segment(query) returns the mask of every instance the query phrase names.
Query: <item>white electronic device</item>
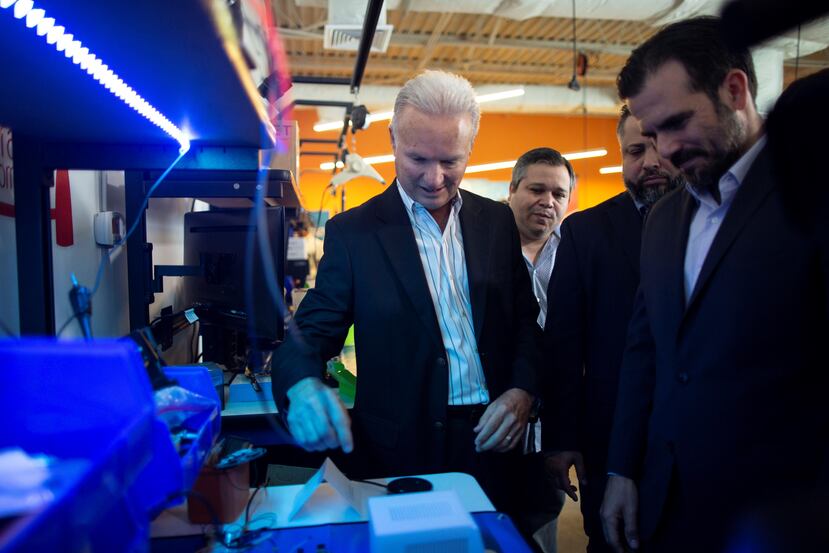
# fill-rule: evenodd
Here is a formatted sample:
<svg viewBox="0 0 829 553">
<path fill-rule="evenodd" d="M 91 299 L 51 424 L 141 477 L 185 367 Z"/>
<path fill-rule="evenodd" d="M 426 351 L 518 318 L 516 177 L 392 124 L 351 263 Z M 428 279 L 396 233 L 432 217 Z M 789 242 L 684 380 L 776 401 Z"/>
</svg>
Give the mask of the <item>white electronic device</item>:
<svg viewBox="0 0 829 553">
<path fill-rule="evenodd" d="M 472 517 L 462 506 L 460 499 L 455 491 L 442 491 L 422 492 L 371 497 L 368 501 L 370 532 L 370 552 L 375 553 L 408 553 L 414 551 L 428 551 L 432 553 L 483 553 L 483 543 L 479 529 Z"/>
<path fill-rule="evenodd" d="M 94 237 L 97 244 L 104 247 L 112 247 L 123 239 L 125 232 L 125 223 L 124 218 L 120 213 L 112 211 L 99 212 L 94 214 Z"/>
</svg>

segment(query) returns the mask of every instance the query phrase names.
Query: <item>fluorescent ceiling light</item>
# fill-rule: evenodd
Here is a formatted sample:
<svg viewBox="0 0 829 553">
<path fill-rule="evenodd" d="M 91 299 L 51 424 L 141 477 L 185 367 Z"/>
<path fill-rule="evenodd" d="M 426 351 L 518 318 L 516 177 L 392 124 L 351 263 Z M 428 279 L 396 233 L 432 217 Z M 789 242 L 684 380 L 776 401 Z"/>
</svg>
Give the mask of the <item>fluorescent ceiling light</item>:
<svg viewBox="0 0 829 553">
<path fill-rule="evenodd" d="M 507 169 L 512 168 L 518 160 L 507 161 L 468 166 L 466 170 L 465 174 Z M 607 155 L 607 149 L 595 149 L 590 150 L 561 154 L 566 160 L 576 160 L 597 157 L 601 157 Z"/>
<path fill-rule="evenodd" d="M 622 171 L 622 167 L 623 166 L 619 165 L 617 166 L 613 166 L 603 167 L 599 169 L 599 173 L 602 174 L 608 174 L 621 173 Z"/>
<path fill-rule="evenodd" d="M 511 160 L 468 166 L 464 174 L 476 173 L 504 169 L 511 169 L 518 160 Z M 572 160 L 600 157 L 607 155 L 607 149 L 597 149 L 574 152 L 562 154 L 565 159 Z M 377 156 L 364 158 L 364 161 L 370 164 L 376 164 L 394 162 L 394 154 L 388 154 Z M 335 169 L 335 162 L 325 162 L 320 164 L 320 169 L 325 170 L 330 170 Z M 337 161 L 336 168 L 342 168 L 342 162 Z M 613 169 L 611 168 L 603 168 L 599 170 L 602 172 L 606 169 Z M 621 165 L 618 172 L 621 172 Z"/>
<path fill-rule="evenodd" d="M 524 95 L 526 91 L 522 88 L 518 88 L 509 90 L 477 96 L 476 99 L 479 103 L 485 103 Z M 343 121 L 332 121 L 328 122 L 317 123 L 313 127 L 314 132 L 322 132 L 342 129 Z M 369 114 L 367 118 L 369 123 L 377 121 L 387 120 L 391 120 L 393 116 L 393 112 L 389 111 L 373 114 Z"/>
<path fill-rule="evenodd" d="M 395 158 L 393 154 L 386 154 L 388 155 L 383 155 L 363 158 L 363 161 L 371 165 L 393 162 Z M 325 170 L 331 170 L 335 168 L 335 162 L 325 162 L 320 164 L 320 169 Z M 342 168 L 344 164 L 340 161 L 336 161 L 336 168 Z"/>
<path fill-rule="evenodd" d="M 600 149 L 587 150 L 583 151 L 570 153 L 561 154 L 564 158 L 571 161 L 576 160 L 606 156 L 608 152 L 606 149 L 602 148 Z"/>
<path fill-rule="evenodd" d="M 332 121 L 330 122 L 318 123 L 313 126 L 313 130 L 316 132 L 322 132 L 334 130 L 341 129 L 343 125 L 343 121 Z"/>
<path fill-rule="evenodd" d="M 516 164 L 517 160 L 512 160 L 510 161 L 498 162 L 468 166 L 466 169 L 465 174 L 475 173 L 482 172 L 498 170 L 503 169 L 507 169 L 512 168 Z"/>
<path fill-rule="evenodd" d="M 522 87 L 517 89 L 514 89 L 477 96 L 476 98 L 479 103 L 485 103 L 505 99 L 522 96 L 526 93 Z"/>
<path fill-rule="evenodd" d="M 332 121 L 330 122 L 318 123 L 313 126 L 313 130 L 316 132 L 322 132 L 341 129 L 343 125 L 343 121 Z M 369 114 L 367 118 L 368 124 L 376 121 L 389 120 L 393 118 L 393 112 L 382 112 L 375 114 Z"/>
<path fill-rule="evenodd" d="M 44 37 L 47 43 L 51 45 L 86 72 L 131 108 L 160 128 L 179 143 L 182 156 L 190 147 L 190 140 L 188 134 L 177 127 L 129 86 L 93 53 L 71 34 L 65 32 L 65 28 L 55 24 L 55 19 L 45 17 L 46 13 L 42 8 L 35 9 L 33 0 L 0 0 L 0 8 L 5 9 L 14 6 L 12 13 L 15 18 L 24 20 L 24 24 L 39 36 Z"/>
</svg>

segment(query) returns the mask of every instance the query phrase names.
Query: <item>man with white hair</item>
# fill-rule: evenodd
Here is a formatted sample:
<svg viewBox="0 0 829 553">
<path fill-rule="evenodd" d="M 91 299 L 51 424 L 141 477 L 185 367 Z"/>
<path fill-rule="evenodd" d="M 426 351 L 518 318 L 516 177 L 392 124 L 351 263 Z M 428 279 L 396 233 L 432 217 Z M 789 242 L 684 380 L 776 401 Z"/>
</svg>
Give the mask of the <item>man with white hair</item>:
<svg viewBox="0 0 829 553">
<path fill-rule="evenodd" d="M 429 70 L 405 83 L 396 100 L 390 132 L 398 178 L 386 191 L 358 207 L 335 217 L 326 225 L 325 247 L 314 288 L 306 295 L 295 316 L 297 330 L 277 351 L 273 375 L 274 396 L 296 442 L 307 450 L 342 449 L 347 455 L 337 459 L 350 477 L 359 478 L 453 471 L 473 473 L 499 510 L 511 511 L 517 499 L 512 497 L 514 466 L 535 392 L 540 332 L 536 321 L 538 309 L 524 264 L 516 225 L 509 207 L 459 189 L 479 123 L 479 110 L 471 85 L 460 76 Z M 339 353 L 352 322 L 359 375 L 355 403 L 350 416 L 336 394 L 321 381 L 325 361 Z"/>
</svg>

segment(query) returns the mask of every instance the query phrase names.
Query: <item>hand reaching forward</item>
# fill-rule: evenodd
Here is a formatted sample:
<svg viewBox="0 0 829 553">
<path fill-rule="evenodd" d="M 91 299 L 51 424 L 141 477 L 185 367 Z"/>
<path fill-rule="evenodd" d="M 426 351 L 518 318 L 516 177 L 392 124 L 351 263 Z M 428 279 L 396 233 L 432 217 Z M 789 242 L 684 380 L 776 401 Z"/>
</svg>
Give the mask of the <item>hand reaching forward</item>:
<svg viewBox="0 0 829 553">
<path fill-rule="evenodd" d="M 336 391 L 325 385 L 318 377 L 306 377 L 295 384 L 286 392 L 290 403 L 287 416 L 289 430 L 298 445 L 309 451 L 318 451 L 340 447 L 346 454 L 353 450 L 353 442 L 350 426 L 350 418 Z"/>
</svg>

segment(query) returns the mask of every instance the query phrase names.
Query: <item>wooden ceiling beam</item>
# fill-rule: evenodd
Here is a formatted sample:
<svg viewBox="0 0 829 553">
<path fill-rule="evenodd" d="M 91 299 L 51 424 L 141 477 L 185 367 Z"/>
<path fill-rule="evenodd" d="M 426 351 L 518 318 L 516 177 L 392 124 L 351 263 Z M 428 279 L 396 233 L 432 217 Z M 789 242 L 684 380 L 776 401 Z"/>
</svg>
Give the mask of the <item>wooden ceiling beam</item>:
<svg viewBox="0 0 829 553">
<path fill-rule="evenodd" d="M 522 39 L 497 38 L 493 44 L 489 44 L 489 39 L 460 37 L 452 35 L 443 35 L 440 39 L 440 45 L 466 48 L 471 47 L 485 49 L 551 49 L 572 50 L 572 40 Z M 579 49 L 588 52 L 596 52 L 624 56 L 628 56 L 637 45 L 633 44 L 614 44 L 578 41 Z M 393 33 L 391 39 L 391 46 L 424 47 L 431 37 L 413 33 Z M 305 31 L 287 28 L 279 28 L 280 34 L 284 39 L 311 40 L 323 41 L 323 36 L 322 32 Z"/>
<path fill-rule="evenodd" d="M 441 35 L 452 18 L 453 13 L 448 12 L 441 14 L 441 15 L 438 21 L 422 50 L 417 67 L 417 72 L 422 71 L 429 64 L 436 49 L 440 42 Z"/>
<path fill-rule="evenodd" d="M 515 79 L 531 77 L 535 78 L 552 77 L 569 77 L 572 72 L 572 66 L 568 64 L 564 65 L 545 65 L 527 66 L 481 62 L 471 63 L 468 67 L 460 67 L 460 64 L 434 61 L 429 64 L 429 69 L 439 69 L 448 71 L 497 76 L 505 78 L 511 77 Z M 341 75 L 348 75 L 351 67 L 340 58 L 327 58 L 292 56 L 291 69 L 298 73 L 310 73 L 314 74 L 327 73 Z M 418 71 L 416 63 L 406 61 L 374 59 L 367 68 L 368 72 L 390 74 L 415 75 Z M 591 69 L 588 76 L 592 80 L 601 80 L 615 81 L 617 71 L 602 69 Z"/>
</svg>

